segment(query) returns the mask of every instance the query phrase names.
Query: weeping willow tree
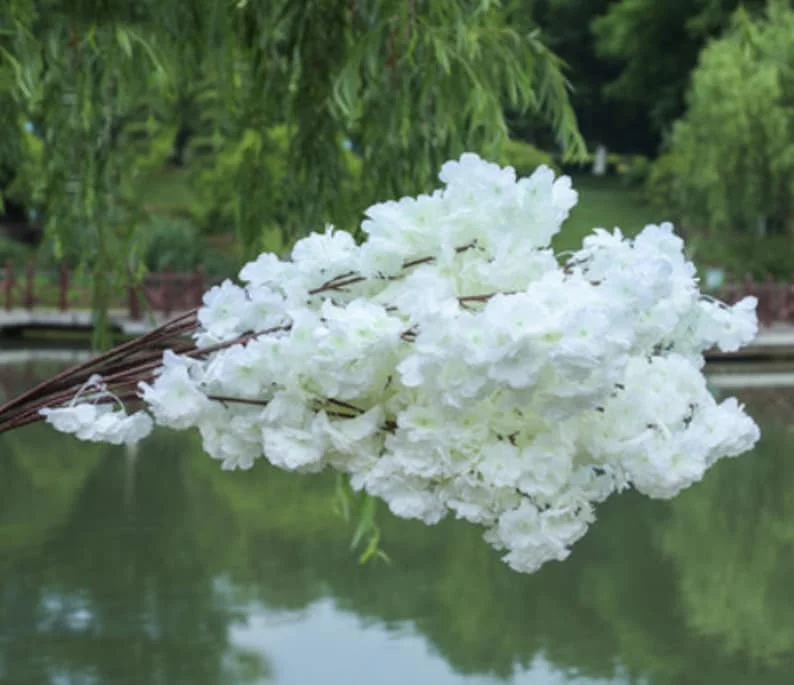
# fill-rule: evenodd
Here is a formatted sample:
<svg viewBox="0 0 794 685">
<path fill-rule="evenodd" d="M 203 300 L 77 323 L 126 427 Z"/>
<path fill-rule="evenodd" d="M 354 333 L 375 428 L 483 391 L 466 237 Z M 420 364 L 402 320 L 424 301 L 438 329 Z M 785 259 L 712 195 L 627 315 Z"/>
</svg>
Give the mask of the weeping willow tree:
<svg viewBox="0 0 794 685">
<path fill-rule="evenodd" d="M 92 271 L 97 330 L 103 330 L 110 294 L 138 268 L 140 214 L 145 211 L 140 180 L 174 159 L 186 159 L 204 201 L 228 208 L 243 259 L 263 248 L 264 228 L 277 229 L 282 246 L 328 221 L 350 229 L 360 211 L 372 201 L 429 188 L 440 162 L 468 149 L 495 157 L 507 138 L 505 109 L 545 120 L 553 130 L 564 153 L 575 156 L 583 151 L 560 61 L 545 48 L 521 3 L 491 0 L 140 0 L 5 0 L 0 11 L 0 170 L 28 205 L 40 210 L 57 254 L 71 250 Z"/>
</svg>

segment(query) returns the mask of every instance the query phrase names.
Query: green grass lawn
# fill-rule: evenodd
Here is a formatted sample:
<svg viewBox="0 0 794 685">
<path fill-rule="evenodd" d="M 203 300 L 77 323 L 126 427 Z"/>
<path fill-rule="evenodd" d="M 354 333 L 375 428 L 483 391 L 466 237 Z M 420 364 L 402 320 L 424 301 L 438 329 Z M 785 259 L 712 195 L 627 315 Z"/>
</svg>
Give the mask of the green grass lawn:
<svg viewBox="0 0 794 685">
<path fill-rule="evenodd" d="M 554 246 L 557 251 L 576 249 L 581 246 L 583 238 L 595 228 L 604 228 L 608 230 L 619 227 L 625 235 L 632 236 L 639 232 L 646 224 L 663 222 L 667 217 L 661 216 L 646 203 L 639 191 L 627 188 L 616 177 L 605 177 L 597 178 L 590 175 L 573 177 L 573 186 L 579 193 L 579 202 L 572 212 L 570 217 L 554 241 Z"/>
</svg>

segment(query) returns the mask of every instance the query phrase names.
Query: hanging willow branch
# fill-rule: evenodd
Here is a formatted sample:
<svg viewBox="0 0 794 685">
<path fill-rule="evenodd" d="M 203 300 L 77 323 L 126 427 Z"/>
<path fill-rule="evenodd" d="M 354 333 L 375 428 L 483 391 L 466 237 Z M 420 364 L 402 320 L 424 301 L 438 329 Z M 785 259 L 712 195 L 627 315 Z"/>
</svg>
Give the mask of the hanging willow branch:
<svg viewBox="0 0 794 685">
<path fill-rule="evenodd" d="M 575 122 L 561 63 L 531 30 L 523 4 L 502 0 L 377 0 L 269 0 L 263 3 L 228 0 L 6 0 L 0 14 L 0 117 L 8 126 L 4 137 L 25 141 L 24 126 L 33 123 L 40 146 L 0 143 L 0 166 L 14 170 L 16 186 L 26 188 L 25 205 L 41 211 L 57 253 L 79 259 L 92 270 L 100 335 L 110 293 L 140 270 L 139 247 L 146 211 L 139 180 L 162 170 L 174 155 L 179 159 L 202 206 L 188 208 L 206 226 L 221 224 L 236 232 L 240 260 L 250 258 L 263 249 L 279 249 L 327 222 L 354 227 L 363 209 L 376 200 L 412 194 L 428 186 L 440 164 L 466 150 L 493 157 L 507 137 L 504 108 L 545 120 L 556 133 L 564 152 L 575 156 L 585 150 Z"/>
</svg>

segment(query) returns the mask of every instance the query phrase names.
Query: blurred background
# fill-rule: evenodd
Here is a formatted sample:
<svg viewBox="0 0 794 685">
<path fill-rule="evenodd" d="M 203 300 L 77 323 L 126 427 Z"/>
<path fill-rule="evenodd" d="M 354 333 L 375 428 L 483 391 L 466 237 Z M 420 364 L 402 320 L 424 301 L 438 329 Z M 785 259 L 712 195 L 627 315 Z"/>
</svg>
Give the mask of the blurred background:
<svg viewBox="0 0 794 685">
<path fill-rule="evenodd" d="M 374 202 L 432 189 L 442 162 L 469 149 L 527 175 L 543 163 L 572 176 L 581 200 L 553 246 L 560 251 L 576 248 L 594 227 L 619 227 L 630 236 L 647 224 L 671 219 L 685 238 L 706 290 L 719 294 L 761 293 L 766 346 L 755 347 L 756 362 L 712 361 L 706 370 L 716 395 L 736 394 L 761 426 L 763 439 L 751 454 L 716 465 L 703 481 L 669 503 L 623 494 L 599 508 L 599 520 L 567 561 L 526 577 L 509 570 L 473 527 L 449 520 L 433 528 L 378 512 L 383 558 L 361 565 L 350 545 L 352 526 L 335 509 L 337 484 L 332 476 L 300 477 L 262 465 L 247 473 L 224 473 L 203 454 L 195 437 L 159 431 L 136 449 L 82 444 L 39 425 L 0 436 L 0 683 L 11 685 L 215 685 L 245 683 L 309 684 L 732 685 L 790 683 L 794 665 L 794 612 L 789 585 L 794 562 L 794 376 L 791 372 L 794 246 L 794 9 L 784 0 L 0 0 L 0 335 L 0 403 L 89 354 L 88 346 L 58 324 L 36 337 L 21 328 L 17 311 L 86 311 L 89 328 L 107 327 L 111 310 L 132 311 L 131 292 L 167 312 L 196 304 L 162 287 L 190 288 L 234 277 L 243 261 L 266 249 L 286 256 L 295 240 L 330 223 L 358 234 L 362 211 Z"/>
</svg>

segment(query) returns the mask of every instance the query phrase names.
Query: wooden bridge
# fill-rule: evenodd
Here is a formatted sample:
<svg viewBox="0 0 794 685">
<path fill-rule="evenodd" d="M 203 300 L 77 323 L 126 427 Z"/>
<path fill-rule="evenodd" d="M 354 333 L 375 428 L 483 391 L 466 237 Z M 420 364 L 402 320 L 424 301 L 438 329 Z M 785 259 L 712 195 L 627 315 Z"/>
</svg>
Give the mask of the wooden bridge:
<svg viewBox="0 0 794 685">
<path fill-rule="evenodd" d="M 0 271 L 0 334 L 11 335 L 27 330 L 57 330 L 90 331 L 93 327 L 93 317 L 90 306 L 91 298 L 91 286 L 90 279 L 61 265 L 49 270 L 36 269 L 32 263 L 20 269 L 9 262 Z M 140 283 L 128 285 L 125 292 L 111 302 L 109 321 L 111 329 L 125 335 L 139 335 L 164 322 L 181 312 L 200 306 L 207 284 L 203 267 L 192 273 L 163 272 L 147 274 Z"/>
</svg>

